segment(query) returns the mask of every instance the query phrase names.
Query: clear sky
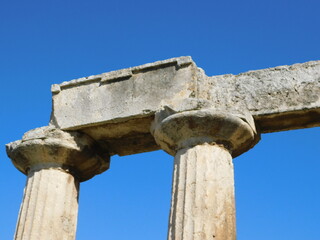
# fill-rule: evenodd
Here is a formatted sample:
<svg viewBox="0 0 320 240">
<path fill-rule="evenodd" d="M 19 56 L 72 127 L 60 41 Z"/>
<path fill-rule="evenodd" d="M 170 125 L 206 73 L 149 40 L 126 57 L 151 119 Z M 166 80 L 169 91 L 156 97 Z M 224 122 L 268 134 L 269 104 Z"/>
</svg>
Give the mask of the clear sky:
<svg viewBox="0 0 320 240">
<path fill-rule="evenodd" d="M 51 0 L 0 0 L 0 59 L 1 87 L 0 104 L 1 108 L 0 169 L 0 240 L 12 239 L 25 184 L 26 177 L 15 169 L 6 155 L 4 144 L 20 139 L 25 131 L 48 124 L 51 110 L 51 84 L 174 57 L 190 55 L 199 67 L 203 68 L 208 76 L 220 74 L 241 72 L 320 59 L 320 2 L 316 0 L 270 0 L 266 1 L 206 0 L 188 1 L 116 0 Z M 235 174 L 238 240 L 320 240 L 320 234 L 320 128 L 307 129 L 262 135 L 262 139 L 255 148 L 235 159 Z M 113 156 L 110 170 L 88 181 L 81 184 L 77 240 L 105 240 L 165 240 L 166 236 L 169 210 L 173 158 L 162 151 L 123 157 Z"/>
</svg>

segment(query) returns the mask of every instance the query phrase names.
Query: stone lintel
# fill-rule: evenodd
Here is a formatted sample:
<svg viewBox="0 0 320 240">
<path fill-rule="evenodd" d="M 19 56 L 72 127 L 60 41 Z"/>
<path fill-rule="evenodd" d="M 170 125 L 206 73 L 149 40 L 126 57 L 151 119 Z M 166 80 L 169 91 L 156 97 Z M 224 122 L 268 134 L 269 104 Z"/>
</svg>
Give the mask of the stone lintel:
<svg viewBox="0 0 320 240">
<path fill-rule="evenodd" d="M 227 112 L 249 112 L 253 117 L 259 130 L 264 133 L 310 127 L 320 126 L 320 61 L 315 61 L 248 72 L 237 75 L 228 74 L 219 76 L 207 77 L 201 69 L 197 67 L 190 57 L 181 57 L 135 67 L 74 80 L 57 85 L 53 85 L 53 109 L 51 117 L 51 124 L 64 130 L 77 130 L 86 133 L 97 141 L 112 154 L 127 155 L 160 149 L 150 133 L 150 127 L 156 113 L 162 106 L 191 100 L 200 103 L 204 101 L 208 107 Z M 186 111 L 202 108 L 201 104 L 186 106 Z"/>
<path fill-rule="evenodd" d="M 105 73 L 58 84 L 52 85 L 53 101 L 53 109 L 51 117 L 51 123 L 57 127 L 66 130 L 71 130 L 91 126 L 99 126 L 105 123 L 117 123 L 129 120 L 148 116 L 153 114 L 161 105 L 162 101 L 172 101 L 179 99 L 187 98 L 196 94 L 196 74 L 198 74 L 198 70 L 190 57 L 180 57 L 148 64 L 136 67 Z"/>
<path fill-rule="evenodd" d="M 203 93 L 202 97 L 206 98 L 215 106 L 225 109 L 237 109 L 246 108 L 254 118 L 262 133 L 320 126 L 320 61 L 312 61 L 304 63 L 287 66 L 282 66 L 260 70 L 251 71 L 237 75 L 233 75 L 229 74 L 225 75 L 209 77 L 203 81 L 200 85 L 203 90 L 199 90 Z"/>
</svg>

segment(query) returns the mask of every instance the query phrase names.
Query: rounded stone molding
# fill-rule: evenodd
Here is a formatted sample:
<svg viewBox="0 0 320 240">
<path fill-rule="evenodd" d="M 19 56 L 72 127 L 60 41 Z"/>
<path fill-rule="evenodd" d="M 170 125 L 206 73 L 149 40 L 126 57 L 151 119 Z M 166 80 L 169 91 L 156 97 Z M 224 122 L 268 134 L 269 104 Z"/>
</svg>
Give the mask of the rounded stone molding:
<svg viewBox="0 0 320 240">
<path fill-rule="evenodd" d="M 164 150 L 171 155 L 174 155 L 179 149 L 186 148 L 205 143 L 216 144 L 222 145 L 229 150 L 233 157 L 235 157 L 245 152 L 254 146 L 260 139 L 260 134 L 256 131 L 252 117 L 248 115 L 239 115 L 213 109 L 203 109 L 180 112 L 173 112 L 164 108 L 164 109 L 156 113 L 154 122 L 151 127 L 151 132 L 155 138 L 157 144 Z"/>
<path fill-rule="evenodd" d="M 35 171 L 47 168 L 55 168 L 69 172 L 73 175 L 80 181 L 84 181 L 89 179 L 96 175 L 105 171 L 109 168 L 110 161 L 110 157 L 108 153 L 102 152 L 95 142 L 92 138 L 80 132 L 72 131 L 63 131 L 52 126 L 48 126 L 44 127 L 38 128 L 29 131 L 23 135 L 22 140 L 12 142 L 6 145 L 7 154 L 11 159 L 16 168 L 26 175 L 31 171 Z"/>
</svg>

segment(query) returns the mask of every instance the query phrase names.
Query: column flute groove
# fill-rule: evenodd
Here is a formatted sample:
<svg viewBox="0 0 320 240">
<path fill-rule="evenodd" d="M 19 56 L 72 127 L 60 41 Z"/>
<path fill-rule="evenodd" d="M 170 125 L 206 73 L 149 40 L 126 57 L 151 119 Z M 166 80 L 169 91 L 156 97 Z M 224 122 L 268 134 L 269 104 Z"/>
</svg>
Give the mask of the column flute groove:
<svg viewBox="0 0 320 240">
<path fill-rule="evenodd" d="M 66 132 L 50 126 L 32 130 L 26 133 L 21 140 L 7 144 L 7 152 L 13 163 L 20 171 L 27 175 L 27 182 L 25 187 L 23 201 L 20 210 L 14 240 L 74 240 L 76 236 L 76 231 L 78 208 L 79 182 L 87 180 L 109 168 L 109 154 L 102 152 L 92 139 L 86 135 L 78 132 Z"/>
<path fill-rule="evenodd" d="M 246 117 L 217 111 L 212 109 L 205 109 L 182 112 L 175 112 L 165 108 L 157 113 L 151 129 L 156 141 L 162 149 L 174 156 L 174 163 L 171 207 L 169 221 L 168 240 L 236 240 L 236 232 L 234 190 L 234 178 L 232 157 L 238 155 L 252 147 L 260 139 L 254 127 L 250 125 L 252 118 L 245 121 Z"/>
</svg>

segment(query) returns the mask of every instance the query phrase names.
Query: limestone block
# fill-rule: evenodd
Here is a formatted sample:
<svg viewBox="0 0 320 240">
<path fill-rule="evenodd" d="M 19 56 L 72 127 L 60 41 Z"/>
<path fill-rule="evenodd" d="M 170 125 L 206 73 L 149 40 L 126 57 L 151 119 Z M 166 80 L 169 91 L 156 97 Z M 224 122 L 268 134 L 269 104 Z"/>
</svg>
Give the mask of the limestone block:
<svg viewBox="0 0 320 240">
<path fill-rule="evenodd" d="M 180 57 L 135 67 L 92 76 L 58 84 L 52 86 L 53 111 L 51 117 L 51 124 L 64 130 L 80 130 L 93 138 L 112 154 L 126 155 L 160 149 L 149 132 L 155 113 L 165 105 L 182 105 L 187 110 L 195 110 L 209 107 L 224 112 L 246 114 L 251 115 L 262 133 L 309 127 L 320 126 L 320 61 L 315 61 L 248 72 L 235 75 L 229 74 L 218 76 L 208 77 L 201 68 L 197 67 L 190 57 Z"/>
<path fill-rule="evenodd" d="M 187 97 L 193 93 L 195 89 L 194 82 L 197 69 L 190 58 L 186 57 L 171 59 L 154 63 L 131 68 L 74 80 L 53 86 L 53 115 L 51 121 L 58 127 L 64 129 L 72 129 L 78 126 L 95 125 L 106 122 L 136 118 L 142 115 L 149 115 L 159 108 L 162 101 L 168 99 L 178 99 Z"/>
<path fill-rule="evenodd" d="M 53 85 L 52 89 L 53 97 L 53 109 L 51 117 L 51 123 L 57 127 L 66 130 L 80 129 L 108 148 L 111 154 L 115 154 L 124 155 L 132 153 L 142 152 L 146 149 L 153 150 L 157 148 L 149 132 L 149 128 L 155 111 L 159 109 L 163 101 L 171 101 L 175 99 L 182 99 L 194 94 L 196 90 L 196 76 L 199 72 L 198 68 L 194 64 L 190 57 L 181 57 L 157 62 L 127 69 L 111 72 L 74 80 L 60 84 Z"/>
<path fill-rule="evenodd" d="M 262 132 L 270 132 L 301 128 L 320 126 L 320 61 L 312 61 L 301 64 L 296 64 L 289 66 L 282 66 L 260 70 L 252 71 L 235 75 L 229 74 L 204 78 L 199 86 L 202 88 L 202 97 L 210 101 L 214 107 L 225 109 L 247 109 L 254 118 L 259 126 Z"/>
</svg>

